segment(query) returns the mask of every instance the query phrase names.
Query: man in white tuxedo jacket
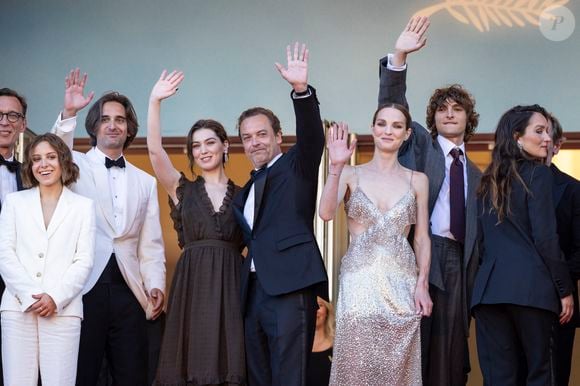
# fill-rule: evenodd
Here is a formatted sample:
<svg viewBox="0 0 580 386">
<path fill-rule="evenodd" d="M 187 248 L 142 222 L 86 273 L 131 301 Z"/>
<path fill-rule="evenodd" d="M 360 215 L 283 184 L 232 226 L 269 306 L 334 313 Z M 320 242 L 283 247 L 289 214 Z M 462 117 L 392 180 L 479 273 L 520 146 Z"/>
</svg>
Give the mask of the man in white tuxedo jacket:
<svg viewBox="0 0 580 386">
<path fill-rule="evenodd" d="M 93 148 L 86 153 L 73 152 L 74 160 L 80 168 L 80 178 L 71 190 L 95 200 L 97 229 L 94 267 L 84 290 L 83 302 L 85 318 L 82 325 L 77 377 L 77 385 L 86 386 L 96 385 L 104 356 L 106 355 L 114 385 L 141 386 L 147 384 L 147 320 L 156 319 L 163 310 L 165 283 L 165 259 L 159 215 L 156 181 L 153 177 L 126 161 L 123 156 L 123 151 L 136 136 L 138 126 L 136 114 L 128 98 L 115 92 L 104 95 L 91 106 L 85 124 Z M 64 109 L 53 129 L 72 149 L 77 112 L 88 104 L 92 98 L 92 93 L 86 97 L 82 94 L 87 75 L 80 77 L 77 69 L 67 76 Z"/>
</svg>

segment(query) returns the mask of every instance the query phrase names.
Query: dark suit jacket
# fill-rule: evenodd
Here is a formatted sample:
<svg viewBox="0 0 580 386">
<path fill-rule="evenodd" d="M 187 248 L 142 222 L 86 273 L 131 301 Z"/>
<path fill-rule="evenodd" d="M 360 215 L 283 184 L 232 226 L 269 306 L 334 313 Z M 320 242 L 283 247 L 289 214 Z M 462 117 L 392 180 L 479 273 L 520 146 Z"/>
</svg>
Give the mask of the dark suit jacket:
<svg viewBox="0 0 580 386">
<path fill-rule="evenodd" d="M 560 247 L 567 262 L 574 286 L 574 315 L 572 321 L 565 326 L 576 327 L 580 327 L 580 319 L 577 282 L 580 278 L 580 182 L 576 179 L 561 171 L 552 163 L 551 169 L 553 176 L 553 201 L 556 212 L 557 231 L 559 238 Z"/>
<path fill-rule="evenodd" d="M 258 279 L 265 292 L 273 296 L 288 293 L 308 287 L 316 283 L 326 283 L 327 277 L 323 261 L 313 233 L 313 220 L 315 213 L 318 179 L 318 171 L 324 145 L 324 134 L 315 90 L 310 87 L 311 96 L 305 98 L 293 99 L 296 118 L 296 144 L 267 170 L 265 186 L 261 200 L 257 200 L 258 211 L 255 215 L 254 225 L 251 231 L 243 215 L 243 208 L 252 184 L 249 180 L 233 200 L 234 210 L 237 220 L 243 230 L 249 253 L 244 262 L 241 281 L 243 307 L 245 306 L 247 286 L 251 259 L 253 258 Z"/>
<path fill-rule="evenodd" d="M 431 215 L 445 176 L 445 156 L 438 142 L 431 137 L 430 132 L 413 120 L 412 125 L 412 134 L 399 150 L 399 162 L 405 167 L 425 173 L 429 179 L 429 214 Z M 471 162 L 466 154 L 467 166 L 466 164 L 468 189 L 466 201 L 466 230 L 464 248 L 464 262 L 463 266 L 466 283 L 464 290 L 464 298 L 468 302 L 471 297 L 471 290 L 478 264 L 477 248 L 475 247 L 477 232 L 477 217 L 476 192 L 482 172 Z M 397 103 L 409 108 L 406 98 L 406 71 L 392 71 L 387 69 L 387 57 L 380 60 L 380 85 L 378 101 L 380 106 L 386 103 Z M 440 289 L 445 290 L 443 279 L 445 269 L 444 262 L 437 256 L 432 254 L 429 282 Z M 470 315 L 465 315 L 466 324 Z"/>
<path fill-rule="evenodd" d="M 543 309 L 559 314 L 560 310 L 560 298 L 569 295 L 572 291 L 572 284 L 566 263 L 560 250 L 556 224 L 556 218 L 552 199 L 552 174 L 547 166 L 529 160 L 519 160 L 518 170 L 529 191 L 517 180 L 513 180 L 510 198 L 511 213 L 499 224 L 496 211 L 490 211 L 490 202 L 478 199 L 478 209 L 480 230 L 478 234 L 480 250 L 481 264 L 476 276 L 473 292 L 472 307 L 482 304 L 512 304 Z"/>
</svg>

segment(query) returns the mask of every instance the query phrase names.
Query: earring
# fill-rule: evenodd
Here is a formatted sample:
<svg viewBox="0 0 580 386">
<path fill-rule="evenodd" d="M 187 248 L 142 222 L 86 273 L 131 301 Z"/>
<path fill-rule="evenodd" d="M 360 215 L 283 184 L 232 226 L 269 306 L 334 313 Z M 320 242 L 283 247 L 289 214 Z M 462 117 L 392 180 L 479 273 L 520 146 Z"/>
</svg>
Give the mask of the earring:
<svg viewBox="0 0 580 386">
<path fill-rule="evenodd" d="M 523 149 L 523 144 L 519 141 L 517 141 L 517 145 L 520 151 L 524 150 Z"/>
<path fill-rule="evenodd" d="M 226 163 L 228 162 L 229 158 L 228 152 L 227 149 L 226 149 L 223 154 L 223 162 Z"/>
</svg>

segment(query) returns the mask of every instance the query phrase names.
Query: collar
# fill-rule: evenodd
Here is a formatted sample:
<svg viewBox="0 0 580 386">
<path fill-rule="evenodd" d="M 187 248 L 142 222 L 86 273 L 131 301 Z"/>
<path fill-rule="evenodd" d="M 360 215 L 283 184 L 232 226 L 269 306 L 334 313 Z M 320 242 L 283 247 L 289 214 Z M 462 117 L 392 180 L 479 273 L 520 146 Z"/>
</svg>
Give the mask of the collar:
<svg viewBox="0 0 580 386">
<path fill-rule="evenodd" d="M 281 153 L 276 156 L 267 164 L 266 168 L 270 168 L 283 154 L 284 153 Z M 253 170 L 259 170 L 260 168 L 256 169 Z"/>
<path fill-rule="evenodd" d="M 106 155 L 95 146 L 94 149 L 96 157 L 97 156 L 100 163 L 105 164 L 105 158 L 109 156 Z M 118 158 L 114 159 L 116 160 L 124 156 L 122 153 Z"/>
<path fill-rule="evenodd" d="M 465 156 L 465 142 L 462 142 L 459 146 L 454 143 L 446 138 L 440 135 L 439 134 L 436 138 L 440 146 L 443 151 L 443 154 L 447 157 L 452 149 L 457 147 L 458 148 L 462 150 L 464 158 Z"/>
</svg>

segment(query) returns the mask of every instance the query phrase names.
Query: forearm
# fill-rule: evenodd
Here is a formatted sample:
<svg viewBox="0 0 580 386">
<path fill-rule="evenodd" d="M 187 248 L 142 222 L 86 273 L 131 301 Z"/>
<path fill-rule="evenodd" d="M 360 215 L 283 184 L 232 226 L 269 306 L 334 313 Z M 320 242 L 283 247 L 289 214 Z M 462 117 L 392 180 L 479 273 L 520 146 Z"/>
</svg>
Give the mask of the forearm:
<svg viewBox="0 0 580 386">
<path fill-rule="evenodd" d="M 315 90 L 312 86 L 308 86 L 311 95 L 306 97 L 293 97 L 293 101 L 296 120 L 296 145 L 301 153 L 301 158 L 306 159 L 312 159 L 318 165 L 324 149 L 324 132 L 322 120 L 320 114 L 319 105 Z"/>
<path fill-rule="evenodd" d="M 414 247 L 416 258 L 417 265 L 418 269 L 418 275 L 417 286 L 428 288 L 429 276 L 430 265 L 431 257 L 431 244 L 430 239 L 428 235 L 423 236 L 415 235 L 414 240 Z"/>
<path fill-rule="evenodd" d="M 326 182 L 321 195 L 319 209 L 319 216 L 325 221 L 333 220 L 336 214 L 336 211 L 339 205 L 339 188 L 341 175 L 344 165 L 330 165 Z"/>
</svg>

